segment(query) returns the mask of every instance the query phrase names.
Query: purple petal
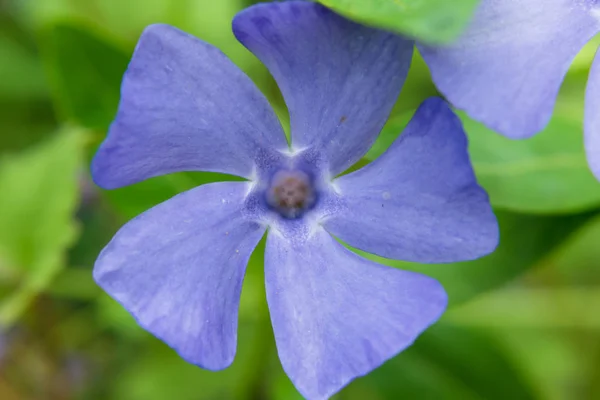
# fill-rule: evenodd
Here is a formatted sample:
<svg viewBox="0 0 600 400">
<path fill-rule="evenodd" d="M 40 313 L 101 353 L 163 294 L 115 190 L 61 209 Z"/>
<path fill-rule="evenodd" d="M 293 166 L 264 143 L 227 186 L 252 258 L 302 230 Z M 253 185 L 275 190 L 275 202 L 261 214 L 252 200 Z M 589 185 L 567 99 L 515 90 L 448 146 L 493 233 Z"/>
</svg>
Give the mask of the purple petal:
<svg viewBox="0 0 600 400">
<path fill-rule="evenodd" d="M 238 308 L 243 277 L 249 257 L 265 231 L 264 227 L 244 219 L 242 209 L 248 184 L 240 182 L 224 182 L 205 185 L 176 196 L 133 219 L 120 230 L 99 256 L 94 269 L 94 276 L 98 284 L 129 311 L 143 327 L 175 349 L 185 360 L 208 369 L 223 369 L 232 363 L 236 349 Z"/>
<path fill-rule="evenodd" d="M 155 176 L 180 171 L 209 171 L 227 173 L 250 178 L 256 163 L 262 163 L 269 148 L 287 149 L 287 144 L 280 124 L 268 102 L 247 76 L 216 48 L 172 27 L 165 25 L 153 25 L 144 30 L 123 81 L 121 101 L 116 119 L 110 129 L 108 136 L 95 157 L 92 169 L 95 181 L 104 188 L 117 188 Z"/>
<path fill-rule="evenodd" d="M 326 399 L 358 376 L 365 375 L 413 343 L 417 336 L 440 317 L 447 304 L 447 297 L 441 285 L 433 279 L 419 274 L 390 268 L 364 259 L 344 248 L 320 227 L 307 236 L 290 240 L 279 232 L 271 231 L 268 237 L 265 257 L 267 296 L 279 355 L 284 369 L 301 394 L 311 400 Z"/>
<path fill-rule="evenodd" d="M 404 83 L 411 62 L 413 42 L 398 36 L 351 22 L 318 4 L 300 1 L 291 1 L 283 3 L 260 4 L 244 10 L 235 17 L 233 27 L 236 37 L 267 66 L 275 78 L 285 98 L 290 114 L 294 148 L 303 148 L 314 146 L 323 150 L 330 161 L 331 173 L 336 174 L 343 171 L 363 156 L 379 134 Z"/>
<path fill-rule="evenodd" d="M 588 161 L 592 170 L 596 177 L 600 180 L 600 49 L 596 54 L 594 61 L 591 68 L 586 90 L 585 111 L 585 144 Z"/>
<path fill-rule="evenodd" d="M 575 56 L 590 38 L 600 31 L 600 9 L 596 0 L 482 0 L 470 27 L 458 41 L 451 46 L 434 48 L 421 45 L 419 49 L 430 69 L 435 83 L 439 89 L 453 105 L 466 111 L 471 117 L 484 123 L 493 129 L 511 138 L 523 138 L 531 136 L 544 128 L 550 119 L 558 92 L 564 77 Z"/>
<path fill-rule="evenodd" d="M 403 133 L 381 157 L 359 170 L 336 179 L 334 183 L 347 208 L 344 212 L 335 214 L 324 222 L 325 228 L 340 239 L 357 248 L 383 257 L 427 263 L 460 261 L 478 258 L 493 251 L 498 244 L 498 226 L 485 191 L 477 184 L 467 152 L 467 140 L 459 120 L 444 101 L 438 98 L 430 98 L 422 104 Z"/>
</svg>

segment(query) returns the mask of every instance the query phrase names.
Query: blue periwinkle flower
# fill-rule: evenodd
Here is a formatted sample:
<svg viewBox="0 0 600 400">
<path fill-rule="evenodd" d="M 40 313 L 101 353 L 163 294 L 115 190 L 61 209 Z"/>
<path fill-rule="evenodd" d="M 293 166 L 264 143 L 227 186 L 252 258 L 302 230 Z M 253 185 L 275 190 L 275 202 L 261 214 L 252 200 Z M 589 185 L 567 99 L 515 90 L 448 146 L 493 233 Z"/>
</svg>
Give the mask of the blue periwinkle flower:
<svg viewBox="0 0 600 400">
<path fill-rule="evenodd" d="M 561 84 L 575 56 L 590 39 L 600 31 L 600 0 L 482 0 L 471 24 L 460 40 L 448 47 L 438 48 L 420 46 L 420 50 L 431 71 L 434 82 L 445 96 L 456 106 L 466 111 L 471 116 L 510 138 L 527 138 L 542 130 L 550 120 Z M 585 117 L 584 127 L 586 150 L 592 171 L 600 180 L 600 56 L 596 55 L 591 69 L 586 92 Z"/>
<path fill-rule="evenodd" d="M 369 372 L 411 344 L 419 334 L 440 317 L 448 300 L 439 282 L 420 274 L 393 269 L 359 257 L 334 239 L 379 256 L 428 263 L 475 259 L 491 252 L 498 243 L 498 227 L 485 192 L 477 185 L 467 153 L 467 142 L 459 120 L 442 99 L 431 98 L 422 104 L 401 137 L 378 159 L 355 172 L 337 177 L 362 157 L 381 130 L 403 85 L 411 60 L 413 43 L 401 37 L 353 23 L 314 3 L 293 1 L 256 5 L 241 12 L 233 21 L 234 35 L 270 69 L 284 96 L 291 115 L 292 143 L 288 145 L 282 127 L 264 96 L 218 49 L 170 26 L 153 24 L 144 31 L 124 78 L 118 114 L 93 163 L 93 177 L 101 187 L 113 189 L 175 171 L 214 171 L 246 177 L 246 182 L 223 182 L 204 185 L 178 195 L 128 222 L 100 254 L 94 269 L 94 279 L 135 317 L 139 324 L 175 349 L 186 361 L 214 371 L 231 365 L 235 355 L 240 294 L 248 258 L 266 232 L 265 258 L 266 292 L 279 355 L 284 369 L 300 392 L 309 399 L 326 399 L 356 377 Z"/>
</svg>

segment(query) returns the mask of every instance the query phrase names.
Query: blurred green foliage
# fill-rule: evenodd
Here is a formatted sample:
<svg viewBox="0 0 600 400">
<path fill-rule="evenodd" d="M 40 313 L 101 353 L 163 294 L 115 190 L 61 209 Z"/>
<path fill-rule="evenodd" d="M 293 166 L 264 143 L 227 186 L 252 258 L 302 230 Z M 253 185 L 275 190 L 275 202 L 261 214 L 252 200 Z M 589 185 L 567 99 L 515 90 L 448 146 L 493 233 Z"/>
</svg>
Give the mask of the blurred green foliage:
<svg viewBox="0 0 600 400">
<path fill-rule="evenodd" d="M 418 40 L 429 43 L 440 44 L 447 43 L 456 38 L 468 22 L 479 0 L 456 0 L 452 1 L 444 0 L 316 0 L 324 5 L 351 19 L 364 23 L 410 36 Z"/>
<path fill-rule="evenodd" d="M 223 49 L 265 92 L 286 125 L 288 118 L 279 91 L 264 67 L 234 39 L 230 27 L 232 17 L 252 0 L 16 0 L 0 3 L 0 289 L 0 399 L 121 399 L 125 400 L 204 399 L 300 399 L 278 363 L 265 300 L 261 246 L 252 256 L 242 295 L 238 355 L 232 367 L 214 374 L 182 362 L 173 351 L 137 326 L 130 316 L 95 285 L 90 272 L 96 255 L 125 221 L 169 197 L 199 184 L 232 177 L 205 173 L 182 173 L 156 178 L 115 191 L 102 192 L 91 183 L 87 165 L 114 115 L 118 103 L 120 80 L 139 34 L 148 23 L 171 23 Z M 463 115 L 476 172 L 495 206 L 501 227 L 501 244 L 496 253 L 477 261 L 444 265 L 423 265 L 376 259 L 396 267 L 420 271 L 441 280 L 450 294 L 451 306 L 444 319 L 418 339 L 415 345 L 366 377 L 357 380 L 335 397 L 341 399 L 600 399 L 600 290 L 600 184 L 589 174 L 583 154 L 581 124 L 584 86 L 592 55 L 591 46 L 584 49 L 567 76 L 551 126 L 535 138 L 522 141 L 507 140 Z M 475 2 L 415 1 L 387 2 L 397 8 L 389 12 L 385 0 L 359 2 L 322 0 L 352 16 L 360 5 L 360 17 L 372 22 L 383 11 L 387 20 L 379 23 L 429 40 L 449 40 L 466 20 Z M 415 54 L 409 78 L 387 126 L 363 163 L 376 158 L 392 143 L 422 100 L 436 93 L 424 62 Z"/>
<path fill-rule="evenodd" d="M 83 158 L 83 139 L 80 132 L 66 129 L 62 132 L 55 133 L 51 141 L 42 144 L 17 156 L 5 156 L 0 164 L 0 193 L 4 194 L 0 199 L 0 260 L 4 271 L 18 281 L 18 286 L 0 305 L 0 326 L 10 326 L 27 306 L 31 299 L 50 284 L 57 273 L 65 263 L 64 256 L 65 252 L 74 240 L 76 231 L 73 218 L 78 202 L 78 174 Z"/>
</svg>

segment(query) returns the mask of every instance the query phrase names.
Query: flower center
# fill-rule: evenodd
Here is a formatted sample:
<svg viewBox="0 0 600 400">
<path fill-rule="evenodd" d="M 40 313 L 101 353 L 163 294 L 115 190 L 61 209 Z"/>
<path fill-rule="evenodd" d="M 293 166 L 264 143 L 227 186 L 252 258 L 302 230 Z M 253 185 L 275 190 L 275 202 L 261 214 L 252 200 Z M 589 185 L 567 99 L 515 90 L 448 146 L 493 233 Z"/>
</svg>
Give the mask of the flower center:
<svg viewBox="0 0 600 400">
<path fill-rule="evenodd" d="M 287 170 L 277 172 L 273 177 L 269 186 L 266 192 L 266 200 L 270 207 L 278 212 L 285 218 L 296 218 L 302 215 L 302 213 L 310 208 L 314 205 L 316 199 L 316 195 L 313 184 L 310 178 L 306 173 L 299 171 L 292 171 Z"/>
</svg>

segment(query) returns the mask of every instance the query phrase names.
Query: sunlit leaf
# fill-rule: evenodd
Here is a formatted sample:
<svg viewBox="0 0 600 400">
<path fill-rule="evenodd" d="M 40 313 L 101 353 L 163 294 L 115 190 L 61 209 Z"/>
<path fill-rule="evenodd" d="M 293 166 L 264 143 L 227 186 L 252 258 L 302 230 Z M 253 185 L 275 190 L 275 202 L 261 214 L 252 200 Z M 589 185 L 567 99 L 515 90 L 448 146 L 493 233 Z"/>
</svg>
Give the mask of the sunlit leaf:
<svg viewBox="0 0 600 400">
<path fill-rule="evenodd" d="M 19 278 L 19 284 L 16 290 L 0 303 L 0 326 L 10 325 L 21 314 L 33 297 L 47 286 L 64 265 L 66 249 L 73 243 L 77 232 L 73 219 L 77 204 L 79 192 L 77 176 L 83 157 L 83 133 L 77 130 L 68 129 L 57 134 L 50 140 L 24 153 L 0 160 L 0 208 L 0 268 L 15 271 Z"/>
</svg>

